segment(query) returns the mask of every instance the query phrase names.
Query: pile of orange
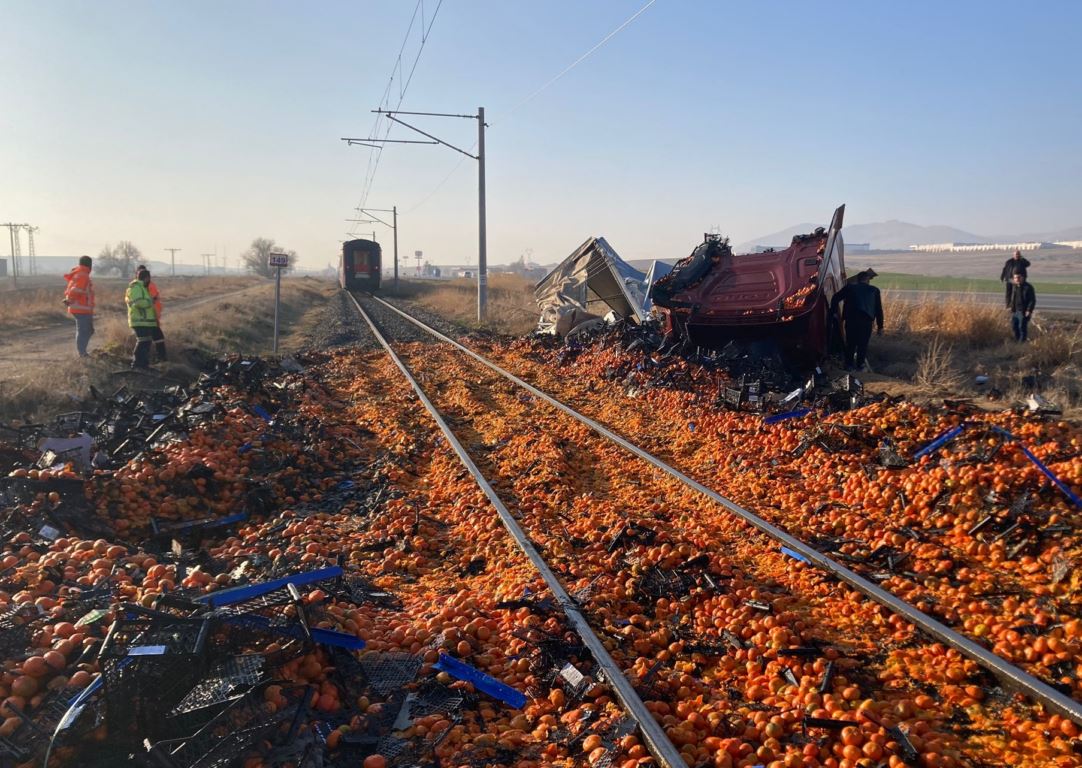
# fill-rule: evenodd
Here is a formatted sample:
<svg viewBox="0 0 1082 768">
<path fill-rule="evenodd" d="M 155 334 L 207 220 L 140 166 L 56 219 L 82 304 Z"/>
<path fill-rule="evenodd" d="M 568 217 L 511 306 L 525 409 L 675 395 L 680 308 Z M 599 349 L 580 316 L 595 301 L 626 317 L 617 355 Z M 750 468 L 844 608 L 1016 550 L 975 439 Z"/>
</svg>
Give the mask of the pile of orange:
<svg viewBox="0 0 1082 768">
<path fill-rule="evenodd" d="M 443 652 L 460 658 L 531 697 L 520 711 L 483 696 L 457 720 L 436 714 L 416 719 L 399 737 L 436 746 L 442 765 L 588 766 L 613 759 L 620 768 L 655 764 L 636 735 L 608 738 L 623 713 L 604 684 L 588 685 L 577 697 L 534 665 L 538 637 L 576 639 L 546 606 L 544 586 L 388 360 L 376 353 L 341 352 L 312 361 L 282 415 L 293 427 L 274 429 L 252 411 L 244 393 L 224 386 L 215 396 L 222 413 L 187 437 L 86 484 L 98 516 L 116 531 L 115 542 L 64 536 L 42 547 L 28 530 L 4 543 L 0 566 L 9 589 L 0 593 L 0 607 L 43 612 L 26 652 L 3 662 L 0 700 L 32 714 L 52 688 L 84 688 L 98 667 L 81 649 L 99 642 L 113 616 L 80 628 L 66 609 L 78 586 L 112 585 L 116 599 L 152 606 L 163 592 L 199 593 L 228 588 L 245 560 L 298 571 L 335 564 L 398 597 L 400 608 L 344 601 L 327 584 L 310 586 L 305 597 L 315 624 L 365 639 L 368 652 L 405 651 L 422 656 L 425 677 Z M 581 605 L 592 625 L 690 766 L 864 768 L 868 766 L 1077 765 L 1075 725 L 1003 693 L 971 662 L 919 635 L 904 621 L 784 554 L 730 515 L 451 351 L 408 344 L 406 358 L 493 484 Z M 1048 490 L 1014 446 L 1003 447 L 985 464 L 959 461 L 978 446 L 970 438 L 908 470 L 874 470 L 877 440 L 890 436 L 907 455 L 959 418 L 906 404 L 874 404 L 850 413 L 765 427 L 758 416 L 717 410 L 718 374 L 686 367 L 694 391 L 650 389 L 644 372 L 632 397 L 608 371 L 625 363 L 620 348 L 588 350 L 569 363 L 523 343 L 488 348 L 503 363 L 805 540 L 835 541 L 840 552 L 859 559 L 882 545 L 906 560 L 883 586 L 933 612 L 1032 672 L 1076 684 L 1082 628 L 1068 611 L 1077 591 L 1073 569 L 1077 512 Z M 326 723 L 332 754 L 387 703 L 373 692 L 356 698 L 340 683 L 332 656 L 317 648 L 286 664 L 282 676 L 314 687 L 311 727 Z M 244 509 L 253 485 L 265 492 L 270 509 L 201 544 L 211 564 L 179 574 L 175 565 L 139 546 L 155 523 L 218 517 Z M 1043 523 L 1071 530 L 1012 560 L 1005 544 L 965 533 L 995 504 L 1006 505 L 1028 489 Z M 985 417 L 1021 436 L 1069 484 L 1082 482 L 1077 428 L 1001 414 Z M 798 459 L 791 454 L 804 438 L 831 423 L 861 426 L 847 434 L 829 430 Z M 669 592 L 649 586 L 660 573 L 687 575 Z M 16 733 L 22 721 L 7 707 L 0 722 L 0 735 Z M 78 765 L 79 744 L 57 752 L 57 764 Z M 265 693 L 267 708 L 284 706 L 284 692 L 272 686 Z M 835 730 L 804 726 L 804 717 L 842 721 Z M 271 767 L 256 749 L 242 761 L 246 768 Z M 65 502 L 42 496 L 25 513 Z M 366 493 L 336 494 L 345 478 Z M 394 765 L 390 756 L 372 755 L 365 766 Z M 918 754 L 909 758 L 895 725 Z M 440 672 L 444 684 L 468 687 Z"/>
</svg>

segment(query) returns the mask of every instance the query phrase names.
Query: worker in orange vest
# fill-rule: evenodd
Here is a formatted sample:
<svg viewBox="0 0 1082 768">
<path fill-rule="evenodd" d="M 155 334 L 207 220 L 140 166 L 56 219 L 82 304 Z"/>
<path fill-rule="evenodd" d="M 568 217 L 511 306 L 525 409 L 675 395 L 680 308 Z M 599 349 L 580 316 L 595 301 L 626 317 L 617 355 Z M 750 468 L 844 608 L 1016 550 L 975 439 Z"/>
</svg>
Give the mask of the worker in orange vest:
<svg viewBox="0 0 1082 768">
<path fill-rule="evenodd" d="M 82 358 L 88 357 L 87 349 L 90 338 L 94 333 L 93 319 L 95 302 L 93 284 L 91 279 L 92 263 L 91 257 L 85 255 L 80 257 L 78 265 L 63 277 L 67 282 L 63 301 L 68 313 L 74 317 L 76 324 L 76 345 L 78 354 Z"/>
<path fill-rule="evenodd" d="M 147 285 L 148 291 L 153 301 L 157 321 L 157 325 L 152 332 L 152 337 L 156 360 L 163 363 L 167 359 L 166 355 L 165 338 L 161 328 L 161 323 L 162 305 L 160 297 L 160 293 L 155 283 L 151 280 Z M 149 277 L 150 272 L 147 267 L 139 265 L 137 272 L 145 271 Z"/>
</svg>

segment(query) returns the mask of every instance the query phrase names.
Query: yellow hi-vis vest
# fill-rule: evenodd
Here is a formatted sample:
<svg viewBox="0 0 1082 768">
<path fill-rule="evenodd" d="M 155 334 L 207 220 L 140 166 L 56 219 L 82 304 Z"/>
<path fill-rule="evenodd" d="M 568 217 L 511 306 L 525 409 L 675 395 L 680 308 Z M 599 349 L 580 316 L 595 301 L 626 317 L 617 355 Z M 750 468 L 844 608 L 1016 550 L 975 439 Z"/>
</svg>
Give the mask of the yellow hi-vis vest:
<svg viewBox="0 0 1082 768">
<path fill-rule="evenodd" d="M 136 279 L 129 284 L 126 292 L 125 299 L 128 309 L 128 323 L 130 327 L 153 327 L 157 325 L 157 320 L 152 297 L 147 288 L 140 280 Z"/>
</svg>

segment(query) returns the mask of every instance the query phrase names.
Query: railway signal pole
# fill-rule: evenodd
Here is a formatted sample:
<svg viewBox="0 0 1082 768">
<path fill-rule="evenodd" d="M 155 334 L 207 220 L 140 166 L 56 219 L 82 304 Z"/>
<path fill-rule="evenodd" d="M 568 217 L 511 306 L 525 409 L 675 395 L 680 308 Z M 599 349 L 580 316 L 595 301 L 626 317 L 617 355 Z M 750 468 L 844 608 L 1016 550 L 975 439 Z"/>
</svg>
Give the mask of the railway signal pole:
<svg viewBox="0 0 1082 768">
<path fill-rule="evenodd" d="M 477 285 L 478 289 L 477 318 L 479 323 L 485 321 L 487 310 L 487 231 L 486 208 L 485 124 L 484 107 L 479 107 L 476 115 L 401 111 L 377 109 L 373 111 L 423 136 L 429 140 L 378 139 L 341 138 L 349 145 L 358 145 L 381 149 L 386 144 L 436 144 L 445 146 L 478 162 L 478 220 L 479 228 Z M 399 115 L 442 117 L 470 119 L 478 120 L 477 156 L 416 127 L 400 119 Z"/>
<path fill-rule="evenodd" d="M 273 345 L 273 353 L 278 354 L 279 332 L 280 300 L 280 293 L 281 275 L 282 269 L 289 266 L 289 254 L 273 252 L 269 254 L 268 266 L 275 269 L 275 291 Z"/>
<path fill-rule="evenodd" d="M 164 248 L 163 250 L 167 251 L 171 253 L 171 275 L 175 277 L 175 253 L 182 250 L 178 248 Z"/>
</svg>

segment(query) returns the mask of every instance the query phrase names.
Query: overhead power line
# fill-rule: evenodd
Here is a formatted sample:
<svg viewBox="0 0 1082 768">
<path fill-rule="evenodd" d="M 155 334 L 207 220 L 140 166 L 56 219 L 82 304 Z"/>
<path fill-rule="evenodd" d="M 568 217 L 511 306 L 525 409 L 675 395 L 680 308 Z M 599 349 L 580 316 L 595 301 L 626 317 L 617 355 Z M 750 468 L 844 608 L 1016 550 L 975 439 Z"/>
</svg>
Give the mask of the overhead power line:
<svg viewBox="0 0 1082 768">
<path fill-rule="evenodd" d="M 504 121 L 509 120 L 514 113 L 550 87 L 593 54 L 620 32 L 626 28 L 657 1 L 649 0 L 643 6 L 560 72 L 530 94 L 505 114 Z M 406 211 L 407 214 L 413 213 L 430 200 L 450 179 L 457 172 L 466 158 L 461 158 L 432 190 Z M 476 143 L 468 150 L 472 152 L 476 147 Z M 489 123 L 490 127 L 496 123 Z"/>
<path fill-rule="evenodd" d="M 620 32 L 632 23 L 657 1 L 649 0 L 642 7 L 564 69 L 530 94 L 507 113 L 507 119 L 512 114 L 553 85 L 603 46 Z"/>
<path fill-rule="evenodd" d="M 443 2 L 439 0 L 427 22 L 424 15 L 424 0 L 418 0 L 412 16 L 379 106 L 381 110 L 390 106 L 391 91 L 397 73 L 399 85 L 398 100 L 392 111 L 398 110 L 402 104 L 417 68 L 421 55 Z M 357 207 L 365 207 L 377 173 L 382 153 L 377 147 L 370 150 L 368 166 L 360 200 Z M 402 58 L 419 13 L 421 17 L 420 31 L 421 35 L 420 45 L 406 76 L 402 63 Z M 379 139 L 381 120 L 386 126 L 381 138 L 386 139 L 393 125 L 392 121 L 386 119 L 385 114 L 377 113 L 373 127 L 369 134 L 369 140 Z"/>
</svg>

